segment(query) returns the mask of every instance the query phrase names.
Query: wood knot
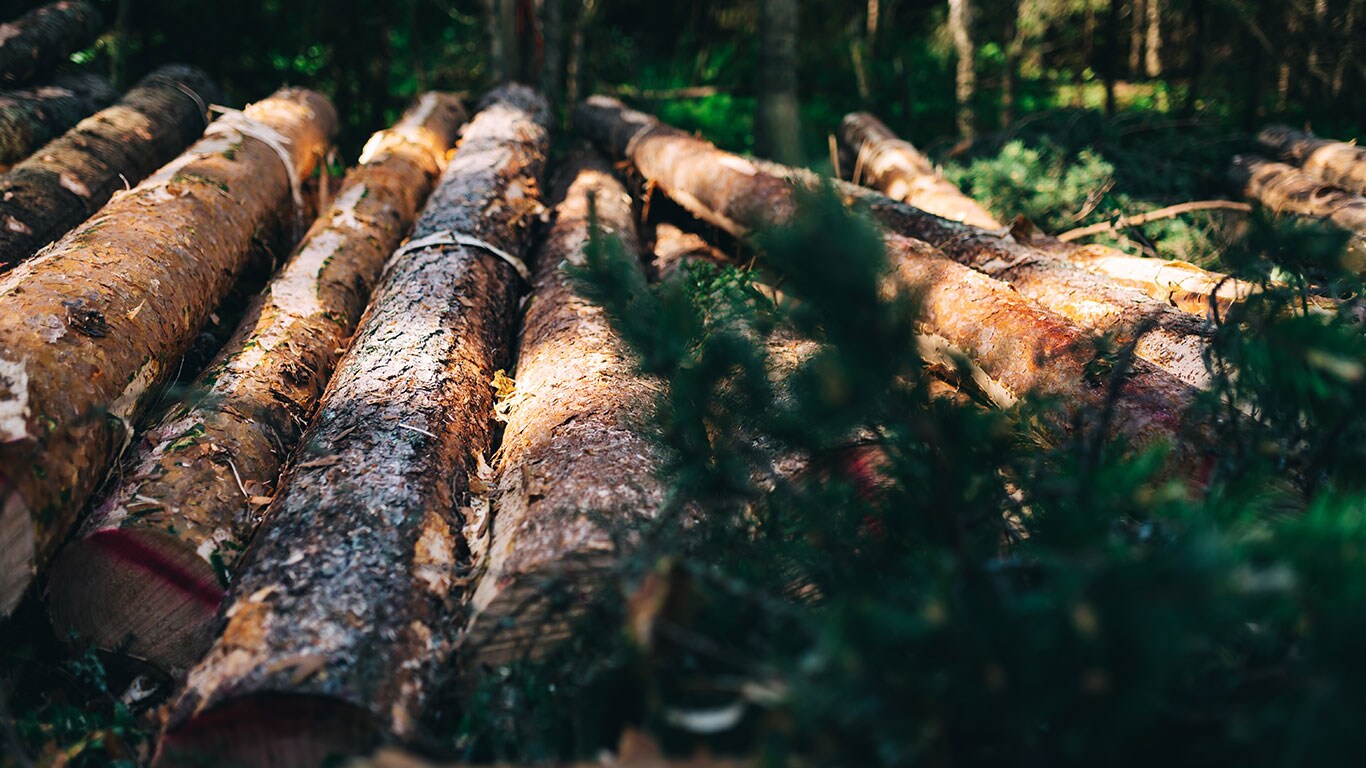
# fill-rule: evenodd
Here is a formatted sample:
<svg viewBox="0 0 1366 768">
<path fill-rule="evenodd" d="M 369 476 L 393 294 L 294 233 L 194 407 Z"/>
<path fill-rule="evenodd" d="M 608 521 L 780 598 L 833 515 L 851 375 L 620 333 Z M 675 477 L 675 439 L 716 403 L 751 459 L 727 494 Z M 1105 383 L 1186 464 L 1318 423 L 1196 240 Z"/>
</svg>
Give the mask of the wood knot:
<svg viewBox="0 0 1366 768">
<path fill-rule="evenodd" d="M 86 336 L 93 338 L 103 338 L 109 335 L 110 326 L 104 315 L 98 310 L 84 307 L 77 303 L 66 303 L 67 309 L 67 323 L 74 330 Z"/>
</svg>

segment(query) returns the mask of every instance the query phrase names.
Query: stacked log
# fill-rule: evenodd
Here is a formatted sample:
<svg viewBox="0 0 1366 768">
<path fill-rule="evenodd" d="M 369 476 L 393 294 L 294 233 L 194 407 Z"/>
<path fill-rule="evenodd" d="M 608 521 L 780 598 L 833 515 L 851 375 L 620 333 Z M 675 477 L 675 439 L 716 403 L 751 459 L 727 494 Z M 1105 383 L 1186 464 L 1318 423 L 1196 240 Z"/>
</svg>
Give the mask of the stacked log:
<svg viewBox="0 0 1366 768">
<path fill-rule="evenodd" d="M 912 145 L 898 137 L 877 118 L 867 113 L 850 113 L 842 122 L 840 139 L 845 154 L 853 156 L 851 168 L 860 180 L 891 198 L 936 215 L 982 229 L 1001 230 L 1005 225 L 935 171 L 929 160 Z M 1159 301 L 1198 316 L 1226 312 L 1231 305 L 1256 291 L 1256 286 L 1219 273 L 1208 271 L 1186 262 L 1131 256 L 1104 245 L 1074 245 L 1037 233 L 1026 239 L 1018 230 L 1011 234 L 1025 244 L 1129 288 L 1140 291 Z"/>
<path fill-rule="evenodd" d="M 118 94 L 105 78 L 88 73 L 59 74 L 40 84 L 25 89 L 0 93 L 0 171 L 8 169 L 83 119 L 112 102 Z"/>
<path fill-rule="evenodd" d="M 409 230 L 419 208 L 434 185 L 464 118 L 464 109 L 453 95 L 430 93 L 423 96 L 393 128 L 377 133 L 367 145 L 359 167 L 348 173 L 331 206 L 312 227 L 262 295 L 252 304 L 232 338 L 189 389 L 190 396 L 173 405 L 157 424 L 146 431 L 120 480 L 53 564 L 48 590 L 53 623 L 62 637 L 74 634 L 100 648 L 144 660 L 171 674 L 182 673 L 201 656 L 211 640 L 212 619 L 240 553 L 256 529 L 283 462 L 297 444 L 387 258 Z"/>
<path fill-rule="evenodd" d="M 159 751 L 162 765 L 197 763 L 208 756 L 223 764 L 318 766 L 327 754 L 363 751 L 384 735 L 411 736 L 436 674 L 451 651 L 469 568 L 464 522 L 470 522 L 468 493 L 484 493 L 491 478 L 480 472 L 492 433 L 494 373 L 508 362 L 520 284 L 515 262 L 525 249 L 528 229 L 540 210 L 538 188 L 548 146 L 549 111 L 543 98 L 521 85 L 496 89 L 470 124 L 406 245 L 394 253 L 348 352 L 344 354 L 229 592 L 223 634 L 188 676 L 184 692 L 173 705 Z"/>
<path fill-rule="evenodd" d="M 1229 170 L 1229 180 L 1241 194 L 1277 214 L 1286 214 L 1325 219 L 1352 235 L 1351 248 L 1358 251 L 1366 248 L 1366 197 L 1327 183 L 1288 164 L 1270 161 L 1252 155 L 1239 155 L 1234 157 Z"/>
<path fill-rule="evenodd" d="M 476 663 L 494 665 L 525 657 L 537 657 L 569 635 L 576 608 L 591 599 L 612 561 L 617 544 L 628 539 L 632 524 L 654 516 L 663 503 L 665 488 L 658 475 L 663 463 L 660 450 L 646 431 L 651 405 L 660 397 L 660 384 L 635 372 L 635 362 L 598 307 L 576 295 L 564 265 L 583 263 L 590 235 L 589 206 L 593 200 L 599 226 L 629 254 L 639 254 L 630 196 L 597 155 L 578 155 L 565 164 L 554 183 L 555 222 L 541 248 L 520 341 L 515 390 L 501 446 L 486 567 L 470 602 L 472 614 L 462 643 Z"/>
<path fill-rule="evenodd" d="M 1274 125 L 1264 128 L 1258 135 L 1258 141 L 1272 156 L 1301 167 L 1307 174 L 1356 194 L 1366 195 L 1366 150 L 1354 142 L 1345 142 L 1322 138 L 1306 131 L 1298 131 L 1283 125 Z"/>
<path fill-rule="evenodd" d="M 176 373 L 177 363 L 241 271 L 256 232 L 291 205 L 291 183 L 313 172 L 337 120 L 327 99 L 310 91 L 284 90 L 229 119 L 224 117 L 204 139 L 135 189 L 110 202 L 99 214 L 0 280 L 0 615 L 12 611 L 34 576 L 75 523 L 79 511 L 131 439 L 133 427 L 157 399 L 163 384 Z"/>
<path fill-rule="evenodd" d="M 83 0 L 61 0 L 37 8 L 10 22 L 0 25 L 0 82 L 11 85 L 24 83 L 62 63 L 72 53 L 94 42 L 101 29 L 100 16 L 93 6 Z"/>
<path fill-rule="evenodd" d="M 1084 330 L 1028 301 L 1005 284 L 948 259 L 929 244 L 893 233 L 884 240 L 895 270 L 894 281 L 921 287 L 924 312 L 921 330 L 930 345 L 972 359 L 988 379 L 980 384 L 1002 405 L 1009 405 L 1027 391 L 1055 397 L 1077 416 L 1100 412 L 1112 381 L 1093 372 L 1094 340 Z M 646 181 L 694 214 L 738 236 L 792 219 L 796 202 L 789 182 L 752 162 L 719 150 L 709 143 L 666 126 L 650 116 L 627 109 L 614 100 L 596 96 L 580 106 L 575 123 L 601 147 L 632 163 Z M 1116 430 L 1142 441 L 1174 439 L 1186 430 L 1181 421 L 1195 394 L 1190 387 L 1146 361 L 1136 360 L 1115 406 L 1120 415 Z"/>
<path fill-rule="evenodd" d="M 116 191 L 125 190 L 174 157 L 203 133 L 208 120 L 205 104 L 219 95 L 209 76 L 191 67 L 172 65 L 155 70 L 112 106 L 93 115 L 0 177 L 0 272 L 8 270 L 95 213 Z"/>
</svg>

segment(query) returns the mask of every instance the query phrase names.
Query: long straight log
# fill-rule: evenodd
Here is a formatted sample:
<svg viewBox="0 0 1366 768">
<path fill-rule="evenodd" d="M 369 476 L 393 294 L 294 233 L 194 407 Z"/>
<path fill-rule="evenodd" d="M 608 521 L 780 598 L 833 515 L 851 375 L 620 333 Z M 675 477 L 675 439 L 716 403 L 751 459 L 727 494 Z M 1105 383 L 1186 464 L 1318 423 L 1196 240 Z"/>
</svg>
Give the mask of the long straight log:
<svg viewBox="0 0 1366 768">
<path fill-rule="evenodd" d="M 6 170 L 73 126 L 79 121 L 111 103 L 119 95 L 107 79 L 91 73 L 59 74 L 31 88 L 0 93 L 0 169 Z"/>
<path fill-rule="evenodd" d="M 417 222 L 412 239 L 392 257 L 349 351 L 344 355 L 229 592 L 224 632 L 202 662 L 190 671 L 183 694 L 173 706 L 159 751 L 162 765 L 196 764 L 208 755 L 220 764 L 314 766 L 326 755 L 364 750 L 384 735 L 411 736 L 434 678 L 452 649 L 469 567 L 462 511 L 470 494 L 487 491 L 480 469 L 490 446 L 494 372 L 508 364 L 519 287 L 517 271 L 497 253 L 517 257 L 525 251 L 527 231 L 539 211 L 539 182 L 548 146 L 549 111 L 543 98 L 523 86 L 509 85 L 487 96 Z"/>
<path fill-rule="evenodd" d="M 111 201 L 102 212 L 58 241 L 53 247 L 0 278 L 0 525 L 0 614 L 9 614 L 40 567 L 74 525 L 80 509 L 130 441 L 133 427 L 159 396 L 162 385 L 177 372 L 177 364 L 243 267 L 255 234 L 291 204 L 291 180 L 311 174 L 336 126 L 335 112 L 325 98 L 309 91 L 285 90 L 230 119 L 224 117 L 202 141 L 133 190 Z"/>
<path fill-rule="evenodd" d="M 1134 341 L 1137 354 L 1191 385 L 1206 386 L 1210 378 L 1203 357 L 1212 328 L 1201 319 L 1171 308 L 1138 291 L 1118 286 L 1002 234 L 950 221 L 851 184 L 840 189 L 861 199 L 885 228 L 933 244 L 953 259 L 1009 283 L 1042 306 L 1089 329 L 1115 334 L 1121 343 Z M 630 159 L 644 176 L 695 215 L 737 235 L 793 215 L 789 179 L 812 184 L 816 175 L 737 157 L 606 97 L 593 97 L 577 109 L 584 133 L 613 155 Z M 1149 329 L 1135 340 L 1132 336 L 1134 328 Z"/>
<path fill-rule="evenodd" d="M 1271 155 L 1299 166 L 1308 174 L 1357 194 L 1366 195 L 1366 149 L 1353 142 L 1346 142 L 1322 138 L 1306 131 L 1298 131 L 1282 124 L 1265 127 L 1258 135 L 1258 141 Z"/>
<path fill-rule="evenodd" d="M 204 131 L 208 119 L 204 105 L 217 99 L 217 89 L 207 75 L 191 67 L 171 65 L 151 73 L 114 105 L 97 112 L 0 177 L 0 273 L 13 267 L 99 210 L 116 191 L 124 190 L 175 157 Z"/>
<path fill-rule="evenodd" d="M 1001 230 L 1005 226 L 953 184 L 940 176 L 926 157 L 911 144 L 899 138 L 879 120 L 869 113 L 850 113 L 843 119 L 840 136 L 842 150 L 853 158 L 849 167 L 870 187 L 928 213 L 987 230 Z M 1255 285 L 1184 262 L 1132 256 L 1105 245 L 1073 245 L 1039 233 L 1025 240 L 1018 234 L 1014 235 L 1022 244 L 1030 246 L 1184 311 L 1205 318 L 1212 309 L 1222 314 L 1234 303 L 1256 291 Z M 1192 383 L 1202 383 L 1204 378 L 1193 378 Z"/>
<path fill-rule="evenodd" d="M 91 4 L 81 0 L 60 0 L 37 8 L 12 21 L 0 25 L 0 82 L 12 85 L 22 83 L 50 70 L 67 59 L 70 54 L 94 42 L 101 29 L 99 13 Z"/>
<path fill-rule="evenodd" d="M 1230 181 L 1241 194 L 1275 213 L 1321 218 L 1352 234 L 1351 249 L 1359 251 L 1366 247 L 1366 197 L 1322 181 L 1288 164 L 1270 161 L 1253 155 L 1238 155 L 1233 158 L 1228 174 Z"/>
<path fill-rule="evenodd" d="M 87 519 L 79 538 L 68 545 L 52 566 L 48 589 L 50 609 L 60 636 L 74 634 L 98 647 L 146 661 L 172 674 L 183 672 L 201 656 L 211 641 L 212 620 L 239 555 L 254 533 L 284 461 L 297 444 L 387 258 L 411 226 L 419 208 L 434 185 L 466 113 L 455 96 L 430 92 L 422 97 L 393 128 L 377 133 L 366 147 L 360 165 L 348 173 L 330 209 L 318 219 L 263 294 L 251 305 L 232 338 L 189 389 L 190 393 L 144 434 L 120 481 Z"/>
<path fill-rule="evenodd" d="M 1091 364 L 1096 349 L 1091 335 L 1075 324 L 1035 305 L 1003 283 L 947 260 L 933 246 L 893 233 L 885 238 L 889 255 L 900 280 L 923 287 L 926 312 L 923 329 L 931 352 L 962 351 L 991 379 L 980 383 L 1000 403 L 1008 405 L 1028 391 L 1056 397 L 1077 416 L 1098 413 L 1110 378 L 1095 373 Z M 748 160 L 716 149 L 713 145 L 673 129 L 644 114 L 626 109 L 613 100 L 596 97 L 581 105 L 576 122 L 595 142 L 632 162 L 645 180 L 703 219 L 739 236 L 792 219 L 795 201 L 789 181 Z M 1137 360 L 1117 404 L 1121 419 L 1116 429 L 1139 439 L 1174 439 L 1183 432 L 1182 415 L 1195 396 L 1192 388 L 1146 361 Z M 922 218 L 962 227 L 897 203 Z"/>
<path fill-rule="evenodd" d="M 513 397 L 501 446 L 486 567 L 470 602 L 472 614 L 462 643 L 475 663 L 497 665 L 521 657 L 537 657 L 568 636 L 577 606 L 591 598 L 631 524 L 656 515 L 666 493 L 659 476 L 663 457 L 646 430 L 651 404 L 659 397 L 660 385 L 636 372 L 633 359 L 598 307 L 576 295 L 564 265 L 582 264 L 590 235 L 589 200 L 594 199 L 598 224 L 630 254 L 639 253 L 630 197 L 604 160 L 593 154 L 572 158 L 557 175 L 553 190 L 556 219 L 537 257 L 532 294 L 523 323 Z"/>
</svg>

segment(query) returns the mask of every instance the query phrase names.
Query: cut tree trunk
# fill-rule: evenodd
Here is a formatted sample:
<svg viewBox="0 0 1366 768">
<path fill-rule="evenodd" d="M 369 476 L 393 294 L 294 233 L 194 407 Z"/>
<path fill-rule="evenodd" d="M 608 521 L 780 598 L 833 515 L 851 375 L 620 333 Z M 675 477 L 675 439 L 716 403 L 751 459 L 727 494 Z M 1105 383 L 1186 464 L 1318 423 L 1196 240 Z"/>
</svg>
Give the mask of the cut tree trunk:
<svg viewBox="0 0 1366 768">
<path fill-rule="evenodd" d="M 48 589 L 50 609 L 60 636 L 74 634 L 99 648 L 143 659 L 174 676 L 198 660 L 213 638 L 209 633 L 227 579 L 258 524 L 283 462 L 297 444 L 389 254 L 405 236 L 445 162 L 466 114 L 454 95 L 425 94 L 394 127 L 371 137 L 358 167 L 348 174 L 330 209 L 311 228 L 289 260 L 247 312 L 233 337 L 189 389 L 190 393 L 146 433 L 117 485 L 97 506 L 76 540 L 53 562 Z"/>
<path fill-rule="evenodd" d="M 539 181 L 548 148 L 549 110 L 543 98 L 524 86 L 508 85 L 486 96 L 484 109 L 464 129 L 462 140 L 415 226 L 413 238 L 391 258 L 377 291 L 270 506 L 227 598 L 226 630 L 187 679 L 186 689 L 172 708 L 160 751 L 162 765 L 198 764 L 204 759 L 244 765 L 320 765 L 327 754 L 363 751 L 386 734 L 410 737 L 434 680 L 452 648 L 469 571 L 467 531 L 491 479 L 482 470 L 492 434 L 494 372 L 508 364 L 519 286 L 518 272 L 498 254 L 521 255 L 539 208 Z"/>
<path fill-rule="evenodd" d="M 531 299 L 523 322 L 514 395 L 503 404 L 510 409 L 500 450 L 490 539 L 462 645 L 475 663 L 493 665 L 539 656 L 568 636 L 578 607 L 590 600 L 608 574 L 617 546 L 630 540 L 632 525 L 654 516 L 663 504 L 666 488 L 659 476 L 664 457 L 647 430 L 651 404 L 659 398 L 662 385 L 636 372 L 634 360 L 598 306 L 577 296 L 564 264 L 582 264 L 590 235 L 589 200 L 594 199 L 598 225 L 636 258 L 638 247 L 630 197 L 604 161 L 590 154 L 566 162 L 555 183 L 556 219 L 538 255 Z"/>
<path fill-rule="evenodd" d="M 5 170 L 27 157 L 46 143 L 75 125 L 79 121 L 111 103 L 119 95 L 105 78 L 89 73 L 60 74 L 42 83 L 23 90 L 0 93 L 0 168 Z"/>
<path fill-rule="evenodd" d="M 945 260 L 934 248 L 895 233 L 886 237 L 890 258 L 903 279 L 926 287 L 927 317 L 923 334 L 944 339 L 944 348 L 961 350 L 993 380 L 987 387 L 1003 405 L 1034 389 L 1055 396 L 1077 414 L 1096 413 L 1092 406 L 1105 396 L 1108 376 L 1096 376 L 1090 363 L 1095 351 L 1095 340 L 1081 328 L 1027 301 L 1004 284 Z M 705 141 L 679 131 L 606 97 L 594 97 L 580 106 L 576 124 L 601 147 L 631 162 L 647 182 L 699 217 L 741 238 L 758 229 L 787 221 L 795 214 L 793 190 L 788 180 L 769 171 L 775 164 L 761 165 L 720 150 Z M 1137 360 L 1118 407 L 1124 415 L 1120 429 L 1138 437 L 1175 437 L 1180 431 L 1180 415 L 1193 396 L 1193 389 L 1147 362 Z M 920 216 L 969 235 L 974 231 L 897 203 Z"/>
<path fill-rule="evenodd" d="M 0 548 L 0 613 L 9 614 L 36 573 L 76 522 L 78 512 L 131 439 L 132 428 L 158 398 L 163 384 L 176 374 L 177 364 L 243 267 L 255 235 L 291 204 L 291 179 L 310 175 L 336 126 L 335 112 L 324 97 L 308 91 L 286 90 L 216 124 L 210 134 L 132 191 L 115 198 L 96 216 L 0 280 Z"/>
<path fill-rule="evenodd" d="M 842 121 L 840 135 L 843 160 L 841 165 L 857 176 L 853 183 L 864 183 L 894 199 L 902 200 L 918 208 L 949 219 L 988 229 L 999 229 L 1003 226 L 982 206 L 962 193 L 956 185 L 939 175 L 930 161 L 911 144 L 899 138 L 879 120 L 869 113 L 859 112 L 846 115 Z"/>
<path fill-rule="evenodd" d="M 910 205 L 848 184 L 840 189 L 868 203 L 875 216 L 889 229 L 939 246 L 951 258 L 1011 284 L 1040 305 L 1094 331 L 1114 333 L 1121 343 L 1131 342 L 1134 328 L 1148 328 L 1134 343 L 1138 355 L 1195 387 L 1209 387 L 1209 373 L 1203 357 L 1213 326 L 1167 305 L 1167 296 L 1156 283 L 1136 290 L 1090 272 L 1086 258 L 1074 258 L 1079 248 L 1040 235 L 1026 242 L 1002 231 L 1000 223 L 952 184 L 933 182 L 933 195 L 923 195 Z M 871 116 L 851 122 L 847 119 L 840 137 L 850 149 L 894 134 Z M 904 175 L 916 168 L 915 157 L 924 157 L 905 141 L 885 152 L 909 157 L 899 164 Z M 944 220 L 944 216 L 974 210 L 980 226 Z M 1129 261 L 1155 261 L 1129 256 L 1103 246 L 1091 246 L 1114 258 Z M 1202 317 L 1208 307 L 1182 307 Z M 874 124 L 882 130 L 864 134 L 862 128 Z M 788 175 L 787 168 L 774 168 L 773 175 Z M 895 182 L 898 176 L 885 176 L 884 182 Z"/>
<path fill-rule="evenodd" d="M 1326 219 L 1352 235 L 1349 249 L 1359 253 L 1366 249 L 1366 198 L 1337 186 L 1329 184 L 1290 165 L 1248 155 L 1239 155 L 1234 157 L 1229 170 L 1229 179 L 1241 194 L 1275 213 Z"/>
<path fill-rule="evenodd" d="M 62 0 L 35 9 L 16 19 L 0 26 L 0 82 L 11 85 L 23 83 L 54 68 L 66 60 L 70 54 L 93 43 L 100 32 L 101 24 L 99 13 L 92 5 L 82 0 Z"/>
<path fill-rule="evenodd" d="M 125 190 L 177 155 L 204 132 L 208 117 L 204 104 L 217 100 L 218 92 L 211 80 L 196 68 L 174 65 L 161 68 L 145 78 L 116 103 L 86 119 L 0 177 L 0 272 L 12 268 L 98 211 L 116 191 Z"/>
<path fill-rule="evenodd" d="M 1354 143 L 1320 138 L 1308 132 L 1298 131 L 1282 125 L 1274 125 L 1264 128 L 1258 135 L 1258 142 L 1275 156 L 1289 163 L 1299 165 L 1306 173 L 1355 193 L 1366 195 L 1366 149 Z"/>
</svg>

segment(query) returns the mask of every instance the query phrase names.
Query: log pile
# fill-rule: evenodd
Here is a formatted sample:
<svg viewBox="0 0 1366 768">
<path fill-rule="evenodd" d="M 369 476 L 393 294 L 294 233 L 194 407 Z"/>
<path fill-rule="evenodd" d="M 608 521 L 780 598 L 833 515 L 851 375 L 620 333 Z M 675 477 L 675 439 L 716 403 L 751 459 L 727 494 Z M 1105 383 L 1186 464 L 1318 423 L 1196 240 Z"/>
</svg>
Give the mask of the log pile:
<svg viewBox="0 0 1366 768">
<path fill-rule="evenodd" d="M 1366 150 L 1355 143 L 1324 139 L 1306 131 L 1298 131 L 1283 125 L 1274 125 L 1264 128 L 1258 135 L 1258 140 L 1271 156 L 1300 167 L 1304 172 L 1321 180 L 1357 194 L 1366 195 Z"/>
<path fill-rule="evenodd" d="M 94 42 L 100 31 L 101 26 L 98 11 L 86 0 L 60 0 L 39 7 L 13 21 L 0 25 L 0 82 L 10 85 L 25 83 L 37 75 L 49 71 L 66 59 L 70 54 Z"/>
<path fill-rule="evenodd" d="M 95 213 L 115 192 L 126 189 L 172 159 L 203 133 L 208 119 L 205 104 L 217 100 L 218 92 L 210 77 L 193 67 L 170 65 L 151 73 L 116 103 L 81 122 L 0 177 L 0 272 L 11 268 Z"/>
<path fill-rule="evenodd" d="M 106 106 L 116 98 L 117 93 L 105 78 L 89 73 L 59 74 L 43 82 L 23 89 L 0 93 L 0 171 L 7 170 L 87 116 Z"/>
<path fill-rule="evenodd" d="M 251 765 L 319 765 L 327 754 L 361 751 L 387 735 L 411 736 L 441 666 L 450 653 L 469 576 L 467 526 L 478 522 L 470 508 L 493 480 L 482 468 L 492 439 L 493 375 L 509 363 L 521 265 L 530 226 L 540 213 L 540 182 L 548 148 L 549 111 L 543 98 L 519 85 L 495 89 L 470 123 L 407 243 L 395 252 L 352 343 L 341 361 L 228 594 L 222 634 L 202 662 L 189 673 L 184 691 L 173 706 L 160 749 L 162 765 L 196 763 L 205 756 Z"/>
<path fill-rule="evenodd" d="M 191 396 L 173 405 L 159 422 L 145 431 L 119 482 L 87 519 L 80 538 L 68 545 L 53 566 L 47 592 L 55 626 L 63 637 L 73 633 L 98 647 L 139 658 L 169 672 L 180 672 L 199 659 L 211 639 L 212 618 L 237 559 L 255 530 L 285 458 L 292 452 L 366 303 L 385 260 L 407 232 L 445 162 L 465 113 L 455 97 L 431 92 L 417 102 L 397 125 L 372 137 L 358 167 L 348 174 L 332 203 L 250 309 L 234 335 L 189 389 Z"/>
<path fill-rule="evenodd" d="M 79 511 L 131 440 L 133 427 L 159 397 L 162 386 L 176 374 L 177 363 L 240 272 L 256 232 L 293 204 L 292 187 L 314 170 L 336 125 L 335 111 L 324 97 L 306 90 L 286 90 L 216 123 L 213 130 L 181 156 L 31 260 L 0 278 L 0 505 L 0 615 L 11 612 L 34 577 L 75 523 Z"/>
<path fill-rule="evenodd" d="M 1250 155 L 1238 155 L 1233 158 L 1228 174 L 1230 181 L 1241 194 L 1275 213 L 1324 219 L 1352 235 L 1351 248 L 1359 251 L 1366 248 L 1366 197 L 1330 183 L 1293 166 Z"/>
</svg>

